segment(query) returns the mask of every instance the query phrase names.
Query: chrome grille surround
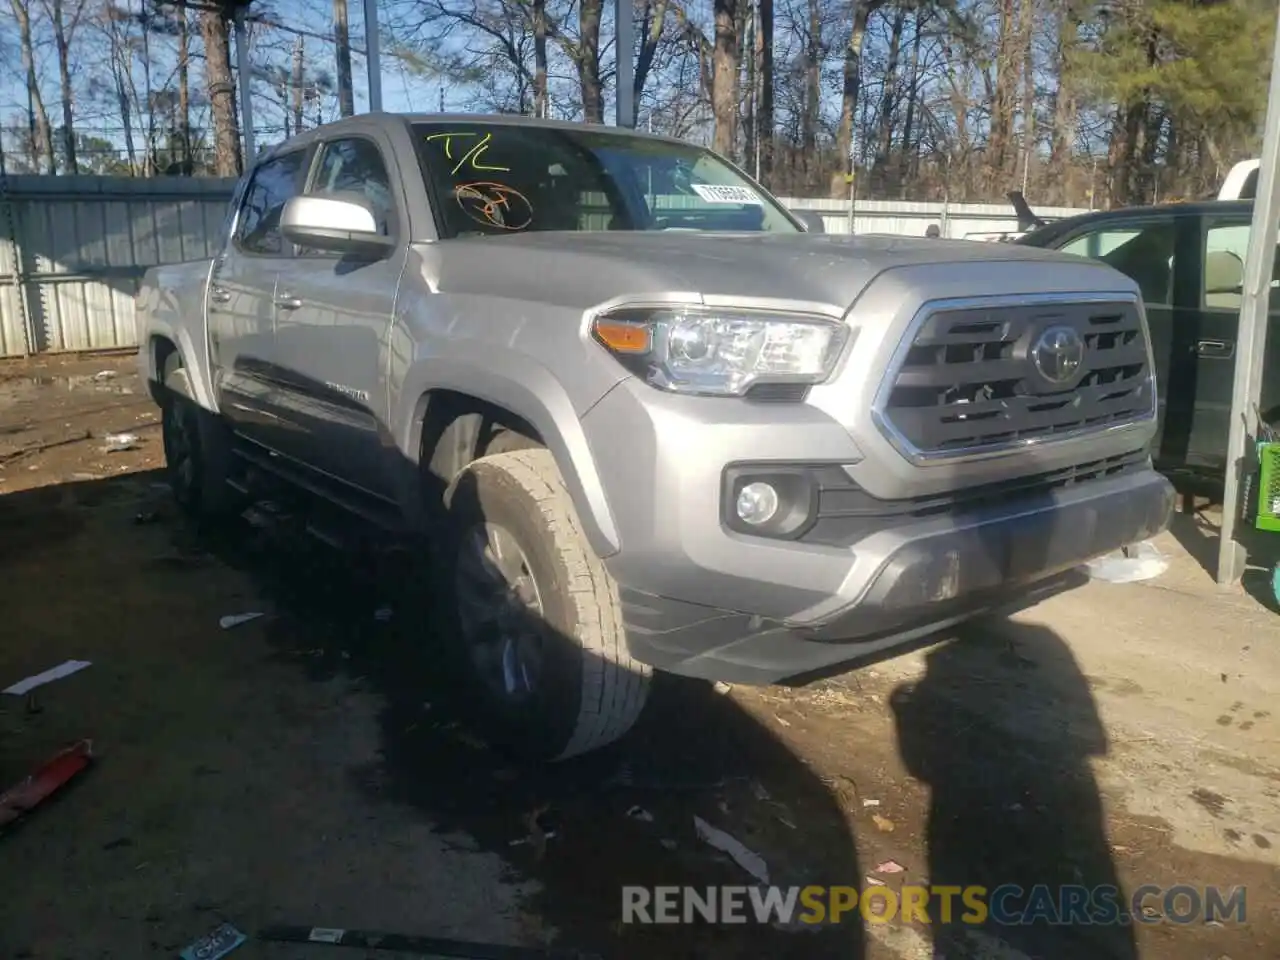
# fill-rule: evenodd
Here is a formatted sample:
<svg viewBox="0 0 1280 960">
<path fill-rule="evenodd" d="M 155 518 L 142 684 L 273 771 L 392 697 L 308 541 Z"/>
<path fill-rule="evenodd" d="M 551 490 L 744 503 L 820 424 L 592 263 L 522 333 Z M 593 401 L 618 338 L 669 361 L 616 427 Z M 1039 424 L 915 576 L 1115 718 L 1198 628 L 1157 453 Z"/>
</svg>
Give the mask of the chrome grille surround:
<svg viewBox="0 0 1280 960">
<path fill-rule="evenodd" d="M 1031 446 L 1060 443 L 1145 426 L 1156 419 L 1156 387 L 1151 347 L 1140 299 L 1130 292 L 1039 294 L 937 300 L 924 303 L 912 319 L 893 354 L 873 401 L 871 415 L 880 432 L 911 462 L 923 465 L 1005 456 Z M 1054 385 L 1038 372 L 1029 353 L 1046 328 L 1070 326 L 1086 340 L 1084 361 L 1068 385 Z"/>
</svg>

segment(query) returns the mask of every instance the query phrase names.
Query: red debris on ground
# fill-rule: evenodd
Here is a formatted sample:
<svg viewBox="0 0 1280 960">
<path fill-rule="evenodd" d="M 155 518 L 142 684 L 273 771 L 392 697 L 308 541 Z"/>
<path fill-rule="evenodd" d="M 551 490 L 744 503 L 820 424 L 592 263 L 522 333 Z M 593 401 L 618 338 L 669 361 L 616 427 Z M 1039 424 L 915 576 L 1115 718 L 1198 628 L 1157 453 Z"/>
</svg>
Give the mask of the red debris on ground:
<svg viewBox="0 0 1280 960">
<path fill-rule="evenodd" d="M 88 766 L 92 758 L 92 742 L 87 740 L 82 740 L 58 753 L 32 774 L 0 795 L 0 827 L 15 821 L 59 789 Z"/>
</svg>

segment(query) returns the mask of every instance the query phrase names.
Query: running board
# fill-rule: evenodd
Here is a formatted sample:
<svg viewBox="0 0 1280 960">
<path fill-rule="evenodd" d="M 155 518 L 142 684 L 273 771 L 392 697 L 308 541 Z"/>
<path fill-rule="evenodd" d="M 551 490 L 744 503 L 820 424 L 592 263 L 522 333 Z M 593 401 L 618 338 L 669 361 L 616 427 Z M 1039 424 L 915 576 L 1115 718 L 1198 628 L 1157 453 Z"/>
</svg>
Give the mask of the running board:
<svg viewBox="0 0 1280 960">
<path fill-rule="evenodd" d="M 318 478 L 304 467 L 295 464 L 287 458 L 238 444 L 234 452 L 245 462 L 352 515 L 389 533 L 399 533 L 403 528 L 403 521 L 397 509 L 389 505 L 384 509 L 365 501 L 364 497 L 339 489 L 336 483 L 327 483 Z M 252 483 L 236 487 L 247 495 L 253 496 Z"/>
</svg>

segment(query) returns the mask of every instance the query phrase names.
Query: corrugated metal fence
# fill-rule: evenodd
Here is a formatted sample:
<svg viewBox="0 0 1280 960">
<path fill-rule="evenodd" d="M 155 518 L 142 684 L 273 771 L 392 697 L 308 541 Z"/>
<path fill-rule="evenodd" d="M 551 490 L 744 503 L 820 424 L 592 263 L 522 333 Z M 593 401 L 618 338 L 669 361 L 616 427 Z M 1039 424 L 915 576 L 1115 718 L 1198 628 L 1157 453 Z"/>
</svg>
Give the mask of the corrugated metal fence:
<svg viewBox="0 0 1280 960">
<path fill-rule="evenodd" d="M 943 237 L 955 239 L 978 238 L 982 235 L 1013 233 L 1018 230 L 1017 218 L 1010 204 L 946 204 L 938 202 L 883 201 L 858 200 L 854 208 L 854 232 L 860 234 L 872 233 L 923 236 L 930 224 L 937 224 Z M 849 233 L 849 202 L 828 199 L 784 199 L 785 203 L 794 210 L 816 211 L 821 215 L 828 233 Z M 1087 212 L 1083 209 L 1035 206 L 1034 213 L 1046 220 L 1056 220 Z"/>
<path fill-rule="evenodd" d="M 156 178 L 12 176 L 0 181 L 0 356 L 127 347 L 136 344 L 133 297 L 148 266 L 212 257 L 235 181 L 210 178 Z M 929 223 L 938 223 L 945 237 L 962 238 L 969 234 L 1011 232 L 1018 228 L 1010 207 L 999 205 L 950 205 L 888 201 L 858 201 L 854 232 L 923 235 Z M 782 199 L 792 209 L 817 210 L 830 233 L 848 232 L 848 204 L 833 199 Z M 1053 208 L 1036 210 L 1049 220 L 1082 211 Z"/>
<path fill-rule="evenodd" d="M 120 177 L 10 176 L 0 186 L 0 356 L 14 356 L 51 351 L 79 351 L 135 345 L 133 298 L 143 273 L 149 266 L 211 256 L 235 181 L 212 178 L 133 179 Z"/>
</svg>

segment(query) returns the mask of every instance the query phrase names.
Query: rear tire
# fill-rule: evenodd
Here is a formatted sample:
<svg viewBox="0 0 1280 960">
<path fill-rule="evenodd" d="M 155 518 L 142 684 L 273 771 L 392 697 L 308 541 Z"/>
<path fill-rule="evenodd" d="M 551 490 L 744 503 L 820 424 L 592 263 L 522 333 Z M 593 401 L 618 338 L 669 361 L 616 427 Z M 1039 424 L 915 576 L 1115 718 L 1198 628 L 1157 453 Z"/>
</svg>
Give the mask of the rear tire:
<svg viewBox="0 0 1280 960">
<path fill-rule="evenodd" d="M 228 483 L 232 461 L 231 433 L 219 416 L 204 409 L 194 400 L 190 382 L 179 355 L 175 352 L 167 358 L 163 373 L 165 395 L 162 405 L 162 434 L 168 479 L 176 502 L 185 513 L 195 519 L 218 519 L 234 514 L 242 505 L 240 495 Z"/>
<path fill-rule="evenodd" d="M 451 616 L 450 640 L 478 724 L 494 741 L 532 760 L 560 760 L 596 749 L 622 737 L 638 719 L 648 694 L 651 669 L 629 657 L 616 584 L 588 545 L 552 454 L 541 448 L 497 453 L 472 462 L 452 483 L 445 497 L 448 513 L 446 604 Z"/>
</svg>

